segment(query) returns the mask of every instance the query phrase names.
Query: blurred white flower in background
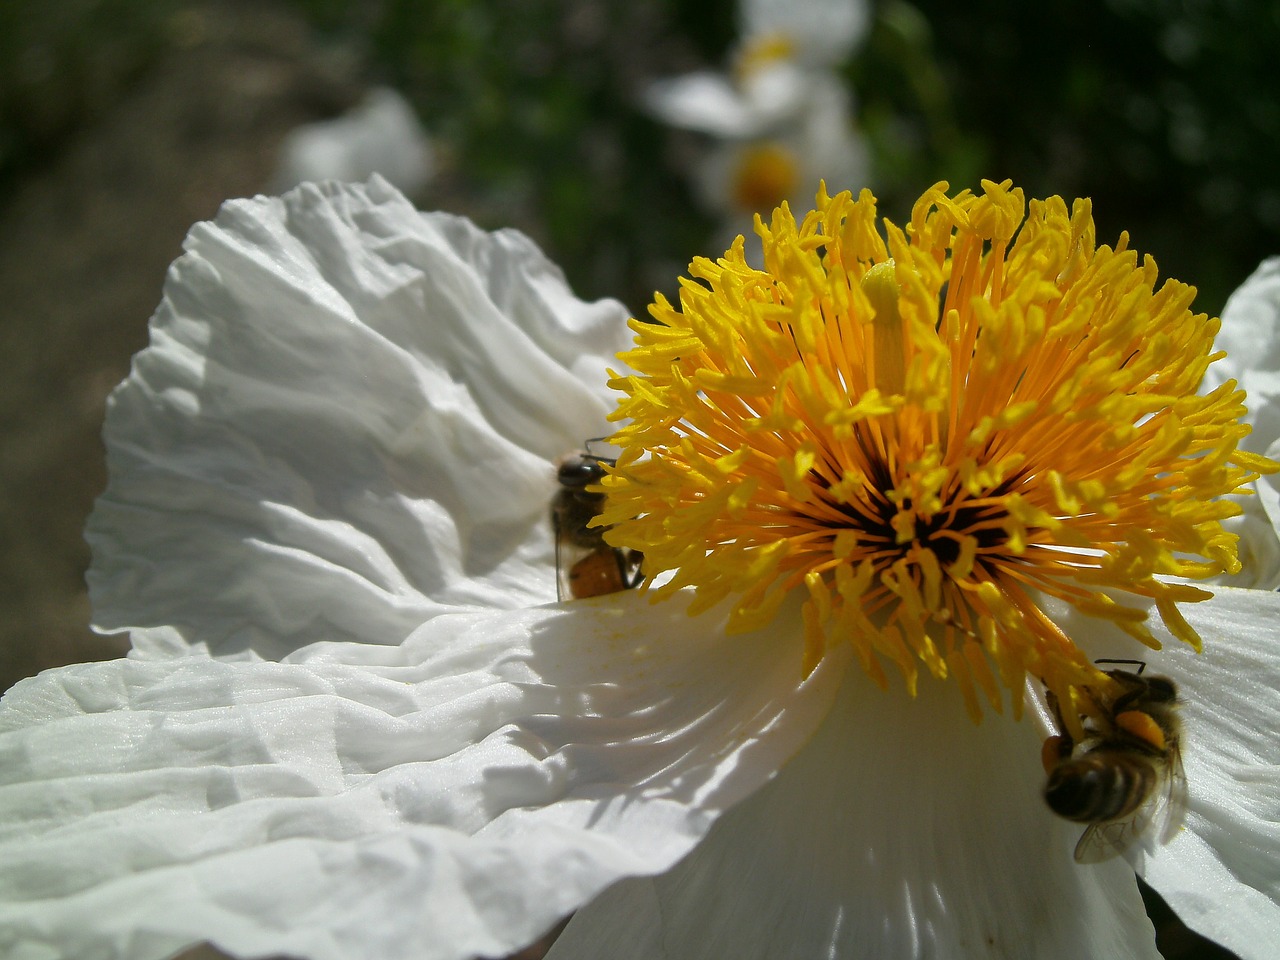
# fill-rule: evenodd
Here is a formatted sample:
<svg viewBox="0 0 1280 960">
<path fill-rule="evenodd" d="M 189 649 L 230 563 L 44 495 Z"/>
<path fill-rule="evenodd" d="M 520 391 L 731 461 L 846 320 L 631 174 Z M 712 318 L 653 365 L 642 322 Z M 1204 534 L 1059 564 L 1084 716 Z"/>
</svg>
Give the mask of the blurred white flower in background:
<svg viewBox="0 0 1280 960">
<path fill-rule="evenodd" d="M 711 141 L 688 173 L 699 202 L 723 223 L 711 247 L 727 247 L 736 234 L 750 234 L 755 213 L 766 214 L 784 201 L 805 210 L 812 204 L 815 185 L 824 179 L 832 192 L 869 186 L 870 162 L 867 148 L 854 123 L 852 94 L 838 70 L 864 36 L 870 19 L 867 6 L 859 0 L 806 0 L 796 3 L 743 0 L 739 16 L 741 37 L 729 72 L 703 70 L 653 83 L 645 93 L 644 104 L 655 117 L 675 128 L 705 135 Z"/>
<path fill-rule="evenodd" d="M 866 34 L 871 21 L 871 9 L 864 0 L 745 0 L 740 0 L 739 15 L 740 28 L 746 43 L 751 43 L 772 38 L 783 38 L 792 44 L 794 62 L 808 69 L 838 67 L 850 54 Z"/>
<path fill-rule="evenodd" d="M 430 142 L 411 104 L 398 92 L 390 88 L 378 87 L 371 90 L 360 103 L 339 117 L 298 127 L 286 136 L 281 146 L 279 163 L 270 183 L 270 192 L 282 192 L 304 182 L 342 181 L 359 183 L 378 173 L 407 195 L 417 194 L 434 175 L 434 160 Z"/>
</svg>

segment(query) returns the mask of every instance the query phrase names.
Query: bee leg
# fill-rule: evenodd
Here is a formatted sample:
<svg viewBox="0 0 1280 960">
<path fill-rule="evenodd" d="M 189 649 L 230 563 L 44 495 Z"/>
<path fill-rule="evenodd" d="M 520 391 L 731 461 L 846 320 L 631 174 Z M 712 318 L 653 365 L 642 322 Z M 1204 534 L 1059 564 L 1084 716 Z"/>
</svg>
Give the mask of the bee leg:
<svg viewBox="0 0 1280 960">
<path fill-rule="evenodd" d="M 1133 673 L 1140 676 L 1144 672 L 1146 665 L 1145 661 L 1133 659 L 1122 659 L 1100 658 L 1094 661 L 1095 665 L 1105 664 L 1122 665 L 1126 665 L 1136 667 Z"/>
<path fill-rule="evenodd" d="M 642 552 L 635 550 L 627 550 L 626 564 L 629 569 L 625 572 L 623 580 L 628 589 L 638 587 L 643 580 L 642 566 L 643 556 Z"/>
<path fill-rule="evenodd" d="M 1050 774 L 1064 761 L 1070 758 L 1074 749 L 1074 740 L 1069 736 L 1064 734 L 1047 737 L 1042 746 L 1041 757 L 1043 766 L 1046 774 Z"/>
</svg>

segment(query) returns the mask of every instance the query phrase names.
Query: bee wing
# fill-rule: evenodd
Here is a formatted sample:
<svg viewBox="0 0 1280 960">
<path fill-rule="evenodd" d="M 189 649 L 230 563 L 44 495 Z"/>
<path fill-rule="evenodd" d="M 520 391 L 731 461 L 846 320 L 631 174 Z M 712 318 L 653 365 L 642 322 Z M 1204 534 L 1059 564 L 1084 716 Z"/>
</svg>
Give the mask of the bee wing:
<svg viewBox="0 0 1280 960">
<path fill-rule="evenodd" d="M 1170 752 L 1167 767 L 1162 774 L 1162 781 L 1149 800 L 1141 805 L 1132 815 L 1118 820 L 1091 825 L 1084 831 L 1075 849 L 1075 860 L 1081 863 L 1098 863 L 1126 853 L 1142 840 L 1153 838 L 1161 845 L 1168 843 L 1181 828 L 1187 809 L 1187 786 L 1180 756 L 1176 749 Z"/>
<path fill-rule="evenodd" d="M 1155 812 L 1153 806 L 1149 803 L 1142 806 L 1130 816 L 1117 820 L 1089 825 L 1075 847 L 1074 858 L 1079 863 L 1099 863 L 1124 854 L 1136 845 L 1149 829 Z"/>
<path fill-rule="evenodd" d="M 579 552 L 571 546 L 560 511 L 553 508 L 551 516 L 554 536 L 556 576 L 557 600 L 562 602 L 572 597 L 569 581 L 569 573 L 576 558 L 573 554 Z"/>
<path fill-rule="evenodd" d="M 1188 806 L 1188 792 L 1186 778 L 1181 759 L 1180 753 L 1175 746 L 1170 752 L 1168 770 L 1161 794 L 1160 805 L 1157 816 L 1159 827 L 1157 832 L 1159 843 L 1163 845 L 1172 840 L 1180 830 L 1184 822 Z"/>
</svg>

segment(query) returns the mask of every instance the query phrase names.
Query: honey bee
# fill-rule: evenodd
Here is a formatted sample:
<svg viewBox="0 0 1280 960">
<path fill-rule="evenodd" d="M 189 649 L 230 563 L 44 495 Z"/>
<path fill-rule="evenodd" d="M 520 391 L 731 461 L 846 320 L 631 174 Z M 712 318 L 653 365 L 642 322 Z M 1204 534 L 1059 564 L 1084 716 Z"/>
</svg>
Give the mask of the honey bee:
<svg viewBox="0 0 1280 960">
<path fill-rule="evenodd" d="M 635 587 L 640 583 L 642 554 L 638 551 L 610 546 L 602 537 L 607 527 L 592 527 L 588 524 L 603 510 L 605 494 L 586 489 L 604 477 L 603 464 L 613 461 L 583 452 L 562 460 L 556 474 L 560 487 L 552 501 L 551 517 L 556 542 L 557 595 L 560 600 L 594 597 Z"/>
<path fill-rule="evenodd" d="M 1180 725 L 1177 713 L 1178 698 L 1175 684 L 1167 676 L 1142 676 L 1145 665 L 1136 661 L 1137 670 L 1115 669 L 1104 671 L 1120 690 L 1114 695 L 1089 688 L 1083 690 L 1095 709 L 1086 709 L 1084 737 L 1077 743 L 1067 732 L 1057 699 L 1049 692 L 1048 699 L 1060 733 L 1045 740 L 1043 758 L 1048 778 L 1043 792 L 1052 811 L 1067 819 L 1087 825 L 1074 851 L 1075 860 L 1084 863 L 1100 862 L 1125 852 L 1146 836 L 1155 836 L 1160 844 L 1167 843 L 1179 829 L 1186 811 L 1186 782 L 1179 749 Z"/>
</svg>

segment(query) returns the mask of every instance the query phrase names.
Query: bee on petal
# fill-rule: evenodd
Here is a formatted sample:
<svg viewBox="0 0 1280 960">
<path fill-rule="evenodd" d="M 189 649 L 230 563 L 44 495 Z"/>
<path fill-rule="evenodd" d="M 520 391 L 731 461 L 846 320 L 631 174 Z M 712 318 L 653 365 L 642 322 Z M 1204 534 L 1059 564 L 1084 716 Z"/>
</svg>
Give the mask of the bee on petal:
<svg viewBox="0 0 1280 960">
<path fill-rule="evenodd" d="M 1177 713 L 1178 698 L 1175 684 L 1168 677 L 1143 675 L 1144 663 L 1135 671 L 1116 669 L 1104 671 L 1115 685 L 1108 691 L 1085 687 L 1084 736 L 1077 743 L 1067 731 L 1056 696 L 1049 692 L 1048 700 L 1060 732 L 1044 741 L 1043 758 L 1048 778 L 1044 790 L 1045 801 L 1057 815 L 1087 825 L 1075 849 L 1075 860 L 1084 863 L 1100 862 L 1122 854 L 1147 837 L 1167 844 L 1181 826 L 1186 810 L 1186 782 L 1180 755 L 1180 725 Z"/>
<path fill-rule="evenodd" d="M 605 474 L 602 464 L 613 461 L 585 452 L 580 452 L 561 461 L 556 472 L 560 487 L 552 501 L 551 518 L 556 542 L 557 595 L 560 600 L 594 597 L 636 587 L 640 583 L 642 554 L 638 551 L 610 546 L 602 537 L 607 527 L 589 525 L 604 506 L 605 494 L 587 488 L 598 484 Z"/>
</svg>

